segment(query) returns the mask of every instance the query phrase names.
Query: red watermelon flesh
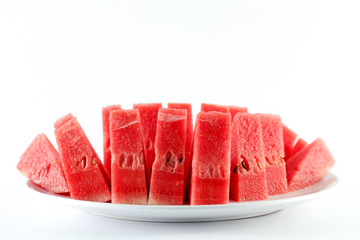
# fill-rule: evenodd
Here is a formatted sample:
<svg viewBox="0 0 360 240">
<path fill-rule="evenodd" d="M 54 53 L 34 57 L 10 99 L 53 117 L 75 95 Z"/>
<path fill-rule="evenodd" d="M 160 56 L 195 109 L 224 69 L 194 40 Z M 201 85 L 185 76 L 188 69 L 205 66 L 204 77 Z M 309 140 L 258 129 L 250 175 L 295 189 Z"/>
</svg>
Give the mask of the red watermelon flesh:
<svg viewBox="0 0 360 240">
<path fill-rule="evenodd" d="M 182 205 L 184 202 L 184 163 L 186 144 L 187 110 L 181 109 L 166 109 L 162 108 L 159 110 L 155 143 L 155 148 L 156 158 L 153 165 L 150 188 L 149 199 L 149 204 L 160 205 Z"/>
<path fill-rule="evenodd" d="M 215 111 L 225 113 L 229 113 L 229 108 L 226 106 L 218 105 L 214 104 L 202 103 L 201 106 L 201 112 L 206 112 Z"/>
<path fill-rule="evenodd" d="M 104 162 L 104 166 L 107 171 L 111 177 L 111 158 L 110 143 L 109 120 L 110 112 L 114 110 L 120 110 L 122 106 L 118 105 L 110 105 L 112 106 L 107 106 L 102 108 L 102 113 L 103 133 L 103 146 Z"/>
<path fill-rule="evenodd" d="M 284 158 L 285 162 L 289 157 L 294 146 L 295 146 L 297 138 L 298 138 L 297 134 L 290 129 L 286 126 L 283 123 L 282 125 L 283 133 L 284 151 L 285 156 Z"/>
<path fill-rule="evenodd" d="M 110 146 L 112 158 L 111 176 L 112 186 L 112 203 L 135 204 L 147 204 L 147 188 L 142 135 L 140 117 L 138 110 L 115 110 L 110 112 Z"/>
<path fill-rule="evenodd" d="M 73 118 L 64 123 L 55 130 L 55 134 L 65 175 L 67 180 L 70 192 L 70 196 L 75 199 L 91 201 L 105 202 L 110 200 L 111 196 L 109 182 L 106 175 L 104 175 L 106 172 L 99 158 L 82 129 L 76 118 L 74 116 Z"/>
<path fill-rule="evenodd" d="M 169 103 L 167 108 L 182 109 L 186 109 L 187 111 L 187 117 L 186 138 L 186 146 L 184 164 L 185 168 L 184 175 L 184 199 L 187 203 L 189 200 L 190 189 L 191 173 L 191 169 L 192 163 L 191 165 L 192 155 L 192 148 L 193 132 L 193 128 L 192 109 L 191 104 L 181 103 Z"/>
<path fill-rule="evenodd" d="M 266 162 L 266 168 L 267 182 L 268 194 L 271 195 L 282 194 L 287 192 L 286 168 L 284 159 L 284 148 L 282 126 L 281 120 L 280 116 L 276 115 L 266 114 L 259 114 L 261 120 L 263 141 L 264 145 L 264 154 Z"/>
<path fill-rule="evenodd" d="M 299 138 L 296 143 L 291 152 L 291 153 L 289 157 L 291 158 L 293 156 L 302 149 L 309 144 L 304 140 L 301 138 Z"/>
<path fill-rule="evenodd" d="M 245 107 L 240 107 L 232 105 L 228 106 L 229 111 L 231 115 L 231 120 L 232 122 L 236 114 L 240 112 L 241 113 L 247 113 L 248 111 L 249 110 Z"/>
<path fill-rule="evenodd" d="M 230 199 L 240 202 L 241 201 L 263 200 L 268 198 L 267 184 L 262 134 L 261 123 L 259 115 L 246 113 L 242 113 L 236 115 L 232 124 L 231 137 L 231 164 Z"/>
<path fill-rule="evenodd" d="M 37 135 L 37 136 L 26 150 L 21 156 L 20 161 L 17 165 L 18 170 L 25 176 L 46 190 L 50 192 L 57 193 L 62 193 L 69 192 L 68 186 L 65 177 L 61 163 L 59 154 L 57 151 L 48 139 L 44 133 Z"/>
<path fill-rule="evenodd" d="M 196 123 L 194 136 L 191 185 L 190 202 L 191 205 L 217 204 L 225 204 L 229 202 L 230 169 L 231 127 L 231 117 L 230 113 L 224 113 L 214 111 L 210 112 L 202 112 L 198 113 Z"/>
<path fill-rule="evenodd" d="M 59 128 L 70 120 L 74 118 L 74 116 L 70 113 L 66 115 L 57 120 L 54 124 L 55 129 L 57 129 Z M 105 168 L 100 159 L 98 159 L 96 160 L 100 163 L 98 165 L 109 187 L 110 189 L 111 187 L 111 182 L 110 177 L 108 172 Z M 92 145 L 90 143 L 90 147 L 91 147 L 93 152 L 95 152 L 95 151 Z M 81 127 L 80 128 L 80 129 L 83 133 L 84 136 L 86 137 L 86 136 Z"/>
<path fill-rule="evenodd" d="M 306 187 L 311 185 L 321 180 L 329 171 L 335 163 L 335 161 L 324 141 L 320 138 L 310 144 L 306 146 L 296 154 L 287 161 L 287 178 L 289 191 L 299 190 Z"/>
<path fill-rule="evenodd" d="M 54 124 L 54 128 L 56 129 L 60 127 L 65 123 L 73 118 L 73 115 L 70 113 L 68 113 L 68 114 L 58 119 Z"/>
<path fill-rule="evenodd" d="M 301 138 L 299 138 L 297 134 L 283 124 L 282 125 L 283 131 L 284 151 L 285 155 L 284 160 L 287 161 L 290 157 L 294 155 L 308 144 L 308 143 Z"/>
<path fill-rule="evenodd" d="M 156 131 L 158 112 L 162 105 L 161 103 L 150 103 L 148 104 L 133 104 L 133 108 L 139 110 L 142 128 L 144 146 L 145 158 L 145 164 L 147 180 L 147 183 L 150 183 L 151 180 L 152 166 L 155 159 L 155 152 L 154 145 L 155 141 Z"/>
</svg>

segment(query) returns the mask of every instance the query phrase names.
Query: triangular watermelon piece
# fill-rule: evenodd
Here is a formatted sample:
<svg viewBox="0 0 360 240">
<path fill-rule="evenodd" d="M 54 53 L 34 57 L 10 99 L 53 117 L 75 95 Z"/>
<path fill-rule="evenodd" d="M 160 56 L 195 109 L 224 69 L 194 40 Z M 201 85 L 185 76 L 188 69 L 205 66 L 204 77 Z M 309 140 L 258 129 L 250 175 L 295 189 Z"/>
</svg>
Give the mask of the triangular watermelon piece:
<svg viewBox="0 0 360 240">
<path fill-rule="evenodd" d="M 133 104 L 133 108 L 139 110 L 142 128 L 144 146 L 145 156 L 145 162 L 147 179 L 147 183 L 150 183 L 153 163 L 155 159 L 155 150 L 154 145 L 155 141 L 156 131 L 158 112 L 162 105 L 161 103 L 150 103 L 146 104 Z"/>
<path fill-rule="evenodd" d="M 184 202 L 184 163 L 186 144 L 187 111 L 183 109 L 168 109 L 160 108 L 158 116 L 155 144 L 155 148 L 156 158 L 153 165 L 150 188 L 149 199 L 149 204 L 160 205 L 182 205 Z"/>
<path fill-rule="evenodd" d="M 229 202 L 230 169 L 231 127 L 231 117 L 230 113 L 223 113 L 215 111 L 209 112 L 201 112 L 197 114 L 194 137 L 194 147 L 193 152 L 190 203 L 192 205 L 215 204 L 225 204 Z"/>
<path fill-rule="evenodd" d="M 106 170 L 82 129 L 76 118 L 74 117 L 60 124 L 56 123 L 53 125 L 59 127 L 55 129 L 55 134 L 65 175 L 67 180 L 70 192 L 70 196 L 75 199 L 92 201 L 105 202 L 111 200 L 110 183 Z"/>
<path fill-rule="evenodd" d="M 290 158 L 295 155 L 306 146 L 309 144 L 304 140 L 302 138 L 298 138 L 298 139 L 295 145 L 292 149 L 290 154 L 289 157 Z"/>
<path fill-rule="evenodd" d="M 231 120 L 233 121 L 234 118 L 237 113 L 247 113 L 248 111 L 249 110 L 245 107 L 241 107 L 233 105 L 229 105 L 231 106 L 228 106 L 229 111 L 231 115 Z"/>
<path fill-rule="evenodd" d="M 287 175 L 288 185 L 289 191 L 299 190 L 306 187 L 311 185 L 321 180 L 329 171 L 335 163 L 335 161 L 332 155 L 326 145 L 324 141 L 319 137 L 317 140 L 306 146 L 296 154 L 287 161 Z"/>
<path fill-rule="evenodd" d="M 295 145 L 298 137 L 297 134 L 287 127 L 286 125 L 282 124 L 283 133 L 284 151 L 285 156 L 284 158 L 285 162 L 289 157 L 293 148 Z"/>
<path fill-rule="evenodd" d="M 286 168 L 284 159 L 284 148 L 282 126 L 281 119 L 279 115 L 264 114 L 259 114 L 261 120 L 263 141 L 264 145 L 264 154 L 266 162 L 266 168 L 267 182 L 268 194 L 271 195 L 282 194 L 287 192 Z"/>
<path fill-rule="evenodd" d="M 103 146 L 104 162 L 104 166 L 107 171 L 111 177 L 111 158 L 110 143 L 109 120 L 110 112 L 114 110 L 120 110 L 122 106 L 118 105 L 110 105 L 112 106 L 107 106 L 102 108 L 102 112 L 103 132 Z"/>
<path fill-rule="evenodd" d="M 215 111 L 225 113 L 229 113 L 229 108 L 227 106 L 212 104 L 206 103 L 202 103 L 201 106 L 201 112 L 208 112 Z"/>
<path fill-rule="evenodd" d="M 191 174 L 191 169 L 192 163 L 191 165 L 192 157 L 192 150 L 193 130 L 193 126 L 192 109 L 191 104 L 183 103 L 169 103 L 167 108 L 182 109 L 186 109 L 187 111 L 187 116 L 186 137 L 186 146 L 184 164 L 185 164 L 184 181 L 184 195 L 185 193 L 184 197 L 185 203 L 189 201 L 190 190 Z"/>
<path fill-rule="evenodd" d="M 267 184 L 264 151 L 262 136 L 261 122 L 259 115 L 246 113 L 236 114 L 232 124 L 231 137 L 231 171 L 230 194 L 230 199 L 240 202 L 241 201 L 263 200 L 268 198 Z"/>
<path fill-rule="evenodd" d="M 138 110 L 114 110 L 110 112 L 110 146 L 112 158 L 111 176 L 112 182 L 112 203 L 133 204 L 147 204 L 148 194 L 146 179 L 142 133 L 139 113 Z"/>
<path fill-rule="evenodd" d="M 64 124 L 73 118 L 75 117 L 70 113 L 69 113 L 64 116 L 60 118 L 54 123 L 54 127 L 55 129 L 59 128 Z"/>
<path fill-rule="evenodd" d="M 60 159 L 59 153 L 57 151 L 46 136 L 44 133 L 37 135 L 37 136 L 26 150 L 21 156 L 20 161 L 17 165 L 18 170 L 25 176 L 46 190 L 50 192 L 57 193 L 62 193 L 69 192 L 68 186 L 65 177 Z"/>
<path fill-rule="evenodd" d="M 284 158 L 285 162 L 292 156 L 294 155 L 308 144 L 308 143 L 301 138 L 298 137 L 298 135 L 286 126 L 283 123 L 282 126 L 283 132 L 284 150 L 285 156 Z"/>
</svg>

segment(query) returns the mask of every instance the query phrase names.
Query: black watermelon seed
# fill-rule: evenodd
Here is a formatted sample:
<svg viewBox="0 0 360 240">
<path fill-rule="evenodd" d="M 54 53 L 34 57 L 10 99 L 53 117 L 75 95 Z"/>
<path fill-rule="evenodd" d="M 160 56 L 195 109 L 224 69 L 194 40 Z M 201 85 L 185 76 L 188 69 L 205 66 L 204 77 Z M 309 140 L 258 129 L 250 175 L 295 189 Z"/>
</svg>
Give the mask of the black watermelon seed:
<svg viewBox="0 0 360 240">
<path fill-rule="evenodd" d="M 233 172 L 236 173 L 237 167 L 238 166 L 235 166 Z"/>
<path fill-rule="evenodd" d="M 245 163 L 243 162 L 241 162 L 242 167 L 246 170 L 247 169 Z"/>
<path fill-rule="evenodd" d="M 179 160 L 180 164 L 183 160 L 183 158 L 180 158 Z"/>
</svg>

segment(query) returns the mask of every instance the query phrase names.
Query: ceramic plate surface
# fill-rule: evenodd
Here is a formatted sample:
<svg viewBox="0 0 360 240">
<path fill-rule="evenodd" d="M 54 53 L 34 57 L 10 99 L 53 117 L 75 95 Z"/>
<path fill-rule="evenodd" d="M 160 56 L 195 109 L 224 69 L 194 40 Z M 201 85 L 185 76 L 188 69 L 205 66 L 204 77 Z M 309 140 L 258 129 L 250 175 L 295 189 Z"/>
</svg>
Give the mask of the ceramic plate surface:
<svg viewBox="0 0 360 240">
<path fill-rule="evenodd" d="M 270 196 L 268 200 L 237 203 L 233 202 L 223 205 L 206 205 L 192 206 L 188 205 L 176 206 L 171 206 L 163 205 L 159 206 L 153 205 L 139 205 L 117 204 L 92 202 L 88 201 L 74 200 L 68 196 L 50 193 L 34 184 L 34 183 L 28 180 L 27 185 L 32 192 L 43 195 L 53 201 L 93 214 L 106 217 L 129 220 L 159 222 L 189 222 L 216 221 L 238 219 L 260 216 L 293 206 L 318 197 L 334 186 L 338 181 L 337 175 L 329 173 L 319 182 L 311 186 L 301 190 L 280 195 Z"/>
</svg>

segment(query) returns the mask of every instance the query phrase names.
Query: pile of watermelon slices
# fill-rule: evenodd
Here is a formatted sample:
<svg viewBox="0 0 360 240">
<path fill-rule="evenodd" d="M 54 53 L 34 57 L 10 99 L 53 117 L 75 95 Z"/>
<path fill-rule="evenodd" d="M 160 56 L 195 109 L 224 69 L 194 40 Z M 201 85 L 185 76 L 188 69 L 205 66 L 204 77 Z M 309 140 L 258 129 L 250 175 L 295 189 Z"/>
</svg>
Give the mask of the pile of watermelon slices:
<svg viewBox="0 0 360 240">
<path fill-rule="evenodd" d="M 241 202 L 247 201 L 266 200 L 269 195 L 277 195 L 306 188 L 322 179 L 334 165 L 335 161 L 323 140 L 319 138 L 309 144 L 282 123 L 279 115 L 253 113 L 249 113 L 247 108 L 209 104 L 201 104 L 201 111 L 197 114 L 194 129 L 191 104 L 179 103 L 169 103 L 167 108 L 163 108 L 161 103 L 134 104 L 133 109 L 123 110 L 119 104 L 102 108 L 104 163 L 98 156 L 77 119 L 70 113 L 54 122 L 54 130 L 58 152 L 43 132 L 36 137 L 21 157 L 17 167 L 20 172 L 36 184 L 52 193 L 69 193 L 71 198 L 80 200 L 126 204 L 177 205 L 188 204 L 192 205 L 225 204 L 230 201 Z"/>
</svg>

